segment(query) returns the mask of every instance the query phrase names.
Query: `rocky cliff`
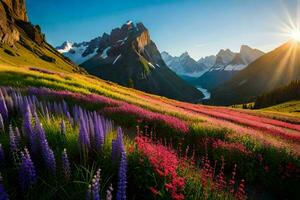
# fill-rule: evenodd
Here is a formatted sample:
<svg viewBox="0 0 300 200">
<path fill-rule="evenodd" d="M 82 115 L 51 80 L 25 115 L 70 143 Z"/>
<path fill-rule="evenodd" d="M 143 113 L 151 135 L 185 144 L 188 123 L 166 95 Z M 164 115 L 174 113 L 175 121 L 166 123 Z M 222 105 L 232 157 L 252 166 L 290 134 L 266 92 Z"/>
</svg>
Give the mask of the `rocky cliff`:
<svg viewBox="0 0 300 200">
<path fill-rule="evenodd" d="M 21 36 L 24 32 L 26 37 L 28 37 L 35 42 L 41 46 L 45 41 L 44 36 L 41 32 L 40 27 L 32 25 L 28 20 L 25 2 L 25 0 L 2 0 L 0 3 L 0 43 L 6 44 L 10 46 L 14 46 L 16 42 L 21 41 Z"/>
</svg>

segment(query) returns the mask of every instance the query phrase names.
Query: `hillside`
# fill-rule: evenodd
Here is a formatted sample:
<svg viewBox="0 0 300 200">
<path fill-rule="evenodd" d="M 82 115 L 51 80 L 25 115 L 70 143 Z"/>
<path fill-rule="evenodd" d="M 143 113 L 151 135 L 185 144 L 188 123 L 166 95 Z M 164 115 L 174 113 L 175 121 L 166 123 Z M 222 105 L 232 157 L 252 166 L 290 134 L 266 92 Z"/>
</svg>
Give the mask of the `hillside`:
<svg viewBox="0 0 300 200">
<path fill-rule="evenodd" d="M 270 52 L 264 55 L 252 63 L 245 69 L 241 71 L 225 83 L 219 87 L 215 89 L 212 93 L 212 97 L 211 102 L 217 104 L 221 104 L 225 105 L 242 103 L 247 102 L 254 101 L 256 97 L 279 87 L 284 86 L 290 83 L 291 81 L 300 79 L 300 61 L 299 57 L 293 55 L 299 55 L 300 52 L 299 43 L 294 41 L 290 41 Z"/>
<path fill-rule="evenodd" d="M 256 101 L 255 102 L 255 108 L 263 108 L 272 106 L 278 104 L 294 100 L 299 100 L 300 98 L 300 82 L 298 79 L 297 81 L 293 81 L 289 84 L 285 86 L 278 88 L 275 89 L 269 92 L 257 97 Z"/>
<path fill-rule="evenodd" d="M 261 109 L 261 111 L 263 111 L 276 114 L 285 114 L 289 116 L 300 117 L 300 101 L 289 101 L 284 103 L 283 103 L 268 107 Z"/>
<path fill-rule="evenodd" d="M 78 74 L 58 73 L 49 73 L 45 71 L 33 71 L 25 68 L 0 66 L 0 85 L 26 88 L 30 86 L 47 87 L 55 90 L 29 88 L 30 94 L 39 95 L 44 99 L 54 99 L 58 100 L 62 98 L 67 101 L 76 102 L 85 107 L 92 109 L 101 110 L 102 114 L 127 130 L 129 135 L 133 134 L 130 130 L 137 126 L 155 127 L 156 137 L 172 138 L 175 146 L 177 140 L 184 139 L 182 145 L 186 147 L 192 145 L 196 147 L 195 151 L 198 158 L 202 156 L 204 151 L 203 137 L 209 139 L 208 147 L 212 151 L 208 154 L 219 159 L 221 154 L 225 157 L 227 170 L 232 169 L 235 163 L 242 159 L 244 164 L 238 166 L 239 173 L 247 180 L 248 184 L 261 188 L 262 187 L 274 194 L 284 196 L 291 193 L 286 190 L 293 190 L 291 185 L 298 187 L 292 182 L 296 181 L 294 176 L 282 180 L 276 175 L 271 179 L 263 169 L 265 165 L 270 166 L 269 170 L 276 174 L 279 166 L 284 164 L 286 159 L 298 166 L 296 159 L 300 150 L 298 134 L 299 128 L 292 116 L 282 119 L 276 114 L 261 115 L 228 108 L 204 106 L 180 102 L 122 87 L 110 82 L 106 82 L 99 79 Z M 256 163 L 257 157 L 262 151 L 266 160 L 263 164 Z M 129 178 L 129 184 L 141 184 L 137 180 Z M 246 175 L 244 171 L 257 174 L 255 177 Z M 275 161 L 271 160 L 275 155 L 279 159 Z M 264 182 L 264 180 L 277 180 L 270 182 Z M 277 188 L 280 182 L 281 189 Z M 267 150 L 272 146 L 272 151 Z M 249 196 L 253 195 L 250 191 Z M 0 142 L 3 141 L 0 136 Z M 258 169 L 262 169 L 259 173 Z"/>
<path fill-rule="evenodd" d="M 38 25 L 32 25 L 29 20 L 26 13 L 25 1 L 17 0 L 5 0 L 0 2 L 0 63 L 5 65 L 35 67 L 51 70 L 84 73 L 84 71 L 74 64 L 68 59 L 64 57 L 59 53 L 50 45 L 47 42 L 43 33 Z"/>
</svg>

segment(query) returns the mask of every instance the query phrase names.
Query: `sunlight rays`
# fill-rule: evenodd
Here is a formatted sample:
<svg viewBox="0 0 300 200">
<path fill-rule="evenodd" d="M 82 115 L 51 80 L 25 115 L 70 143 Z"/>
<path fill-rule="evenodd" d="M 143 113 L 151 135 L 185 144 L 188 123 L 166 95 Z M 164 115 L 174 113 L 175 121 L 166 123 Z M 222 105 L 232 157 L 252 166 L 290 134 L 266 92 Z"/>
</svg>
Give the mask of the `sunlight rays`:
<svg viewBox="0 0 300 200">
<path fill-rule="evenodd" d="M 298 0 L 293 7 L 288 9 L 283 0 L 282 3 L 283 3 L 282 7 L 284 11 L 284 16 L 279 19 L 276 23 L 277 24 L 278 32 L 272 34 L 288 39 L 288 41 L 283 47 L 283 51 L 276 58 L 272 58 L 274 61 L 277 60 L 279 61 L 279 65 L 274 74 L 270 74 L 270 78 L 267 85 L 271 88 L 275 86 L 282 85 L 289 83 L 293 79 L 294 75 L 298 70 L 296 64 L 298 60 L 299 55 L 300 43 L 300 1 Z M 283 76 L 285 77 L 283 80 L 279 78 Z"/>
</svg>

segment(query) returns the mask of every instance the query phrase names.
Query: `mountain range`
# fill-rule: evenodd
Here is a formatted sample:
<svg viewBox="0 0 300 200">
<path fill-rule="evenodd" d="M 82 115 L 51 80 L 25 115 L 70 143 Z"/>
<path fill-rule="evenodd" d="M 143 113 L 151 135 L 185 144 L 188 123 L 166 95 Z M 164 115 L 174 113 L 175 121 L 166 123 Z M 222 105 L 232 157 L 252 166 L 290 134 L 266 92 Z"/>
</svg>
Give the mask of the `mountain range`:
<svg viewBox="0 0 300 200">
<path fill-rule="evenodd" d="M 216 60 L 213 66 L 206 72 L 195 81 L 194 82 L 195 85 L 199 85 L 210 90 L 216 87 L 225 82 L 234 76 L 238 72 L 244 69 L 252 62 L 263 55 L 265 54 L 258 49 L 254 49 L 246 45 L 242 45 L 238 53 L 233 52 L 228 49 L 224 50 L 220 50 L 216 56 Z"/>
<path fill-rule="evenodd" d="M 300 44 L 294 41 L 290 41 L 270 52 L 262 56 L 250 64 L 243 70 L 234 75 L 232 78 L 212 91 L 212 96 L 211 103 L 218 104 L 227 105 L 247 102 L 254 101 L 256 97 L 279 87 L 284 86 L 288 84 L 292 81 L 300 79 L 300 57 L 295 55 L 300 55 Z"/>
<path fill-rule="evenodd" d="M 174 71 L 174 72 L 180 76 L 200 77 L 198 76 L 200 76 L 211 67 L 210 64 L 212 60 L 215 60 L 215 57 L 213 56 L 200 59 L 198 62 L 191 58 L 187 51 L 178 57 L 174 56 L 172 56 L 168 53 L 164 51 L 164 52 L 161 53 L 163 59 L 169 68 Z"/>
<path fill-rule="evenodd" d="M 134 23 L 129 21 L 119 28 L 113 29 L 110 34 L 105 33 L 101 36 L 88 42 L 78 43 L 79 44 L 67 42 L 56 49 L 85 69 L 90 73 L 106 80 L 112 81 L 124 86 L 132 87 L 136 89 L 171 98 L 186 101 L 195 102 L 203 98 L 203 94 L 195 88 L 184 81 L 176 75 L 173 71 L 168 68 L 155 44 L 151 39 L 148 29 L 141 23 Z"/>
</svg>

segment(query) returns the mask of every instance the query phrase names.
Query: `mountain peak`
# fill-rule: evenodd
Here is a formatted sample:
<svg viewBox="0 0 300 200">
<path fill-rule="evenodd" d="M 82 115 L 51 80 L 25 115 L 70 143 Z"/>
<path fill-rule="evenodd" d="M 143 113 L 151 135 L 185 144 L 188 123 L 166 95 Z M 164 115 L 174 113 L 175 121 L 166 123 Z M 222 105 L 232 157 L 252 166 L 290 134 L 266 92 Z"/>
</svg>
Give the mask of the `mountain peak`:
<svg viewBox="0 0 300 200">
<path fill-rule="evenodd" d="M 60 46 L 56 47 L 56 48 L 60 53 L 64 53 L 68 52 L 72 49 L 73 45 L 73 42 L 71 42 L 67 40 L 68 41 L 66 41 Z"/>
<path fill-rule="evenodd" d="M 240 52 L 241 53 L 243 51 L 248 50 L 252 50 L 252 48 L 250 46 L 246 45 L 241 45 Z"/>
<path fill-rule="evenodd" d="M 229 49 L 223 50 L 225 49 L 221 49 L 217 55 L 216 61 L 216 65 L 222 64 L 221 65 L 227 64 L 231 61 L 232 61 L 234 57 L 237 54 L 233 52 Z"/>
<path fill-rule="evenodd" d="M 182 53 L 180 57 L 190 57 L 189 53 L 186 51 L 183 53 Z"/>
</svg>

